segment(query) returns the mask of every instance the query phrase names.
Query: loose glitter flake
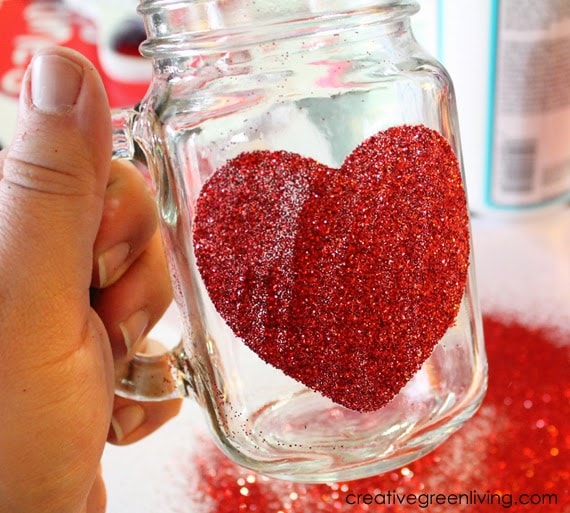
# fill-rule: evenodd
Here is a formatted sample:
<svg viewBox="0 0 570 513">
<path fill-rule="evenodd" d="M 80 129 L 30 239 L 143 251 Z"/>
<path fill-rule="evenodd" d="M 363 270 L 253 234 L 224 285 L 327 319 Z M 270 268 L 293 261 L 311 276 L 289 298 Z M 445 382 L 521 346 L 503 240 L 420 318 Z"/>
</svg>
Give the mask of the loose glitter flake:
<svg viewBox="0 0 570 513">
<path fill-rule="evenodd" d="M 193 238 L 198 268 L 213 304 L 234 333 L 266 362 L 345 407 L 363 412 L 381 409 L 411 379 L 456 318 L 466 284 L 469 255 L 468 212 L 458 161 L 450 145 L 440 134 L 423 126 L 400 126 L 376 134 L 357 147 L 338 170 L 297 154 L 281 151 L 258 151 L 239 155 L 215 172 L 204 186 L 198 199 Z"/>
<path fill-rule="evenodd" d="M 361 513 L 375 511 L 406 513 L 425 511 L 436 513 L 465 512 L 570 513 L 570 384 L 568 378 L 570 359 L 570 334 L 528 327 L 518 322 L 485 316 L 484 323 L 490 370 L 488 391 L 481 408 L 466 425 L 430 454 L 400 469 L 379 476 L 348 482 L 308 485 L 268 478 L 238 466 L 221 454 L 212 442 L 204 444 L 187 469 L 180 511 L 199 511 L 203 513 L 257 512 L 262 513 L 297 513 L 318 512 Z M 384 504 L 365 504 L 366 495 L 382 500 Z M 461 496 L 461 502 L 449 503 L 453 499 Z"/>
</svg>

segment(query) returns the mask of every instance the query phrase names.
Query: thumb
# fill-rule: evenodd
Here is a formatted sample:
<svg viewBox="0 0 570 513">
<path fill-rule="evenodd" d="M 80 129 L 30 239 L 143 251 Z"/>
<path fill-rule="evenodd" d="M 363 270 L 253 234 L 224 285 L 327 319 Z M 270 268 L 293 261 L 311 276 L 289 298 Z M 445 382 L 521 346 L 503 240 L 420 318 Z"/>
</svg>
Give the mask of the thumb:
<svg viewBox="0 0 570 513">
<path fill-rule="evenodd" d="M 24 79 L 20 101 L 18 122 L 14 139 L 3 159 L 3 177 L 0 183 L 0 235 L 2 239 L 1 255 L 3 278 L 7 269 L 20 269 L 9 278 L 16 281 L 9 289 L 36 296 L 41 292 L 43 279 L 49 279 L 49 296 L 54 297 L 68 297 L 73 290 L 88 291 L 91 277 L 91 253 L 101 217 L 104 194 L 109 172 L 111 149 L 111 130 L 109 108 L 102 82 L 94 67 L 81 55 L 69 49 L 51 48 L 42 51 L 34 57 Z"/>
<path fill-rule="evenodd" d="M 89 294 L 92 273 L 93 247 L 102 217 L 104 196 L 110 167 L 111 133 L 109 107 L 101 80 L 91 64 L 76 52 L 52 47 L 34 57 L 23 82 L 16 133 L 12 145 L 0 155 L 0 324 L 1 328 L 0 359 L 3 363 L 0 383 L 0 512 L 12 501 L 17 511 L 32 511 L 42 497 L 51 500 L 42 511 L 75 511 L 68 505 L 84 503 L 94 478 L 107 433 L 112 409 L 112 362 L 108 339 L 101 322 L 90 307 Z"/>
</svg>

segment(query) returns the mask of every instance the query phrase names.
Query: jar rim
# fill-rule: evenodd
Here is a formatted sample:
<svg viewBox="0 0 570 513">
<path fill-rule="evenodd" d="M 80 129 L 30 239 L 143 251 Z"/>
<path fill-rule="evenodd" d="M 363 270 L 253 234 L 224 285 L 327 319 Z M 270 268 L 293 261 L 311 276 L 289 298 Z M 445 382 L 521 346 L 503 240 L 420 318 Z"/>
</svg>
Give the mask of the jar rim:
<svg viewBox="0 0 570 513">
<path fill-rule="evenodd" d="M 271 0 L 262 1 L 258 0 L 140 0 L 138 11 L 144 17 L 147 39 L 141 46 L 141 53 L 148 57 L 170 56 L 190 51 L 214 50 L 226 46 L 237 47 L 241 44 L 248 46 L 248 37 L 254 31 L 257 35 L 256 44 L 278 39 L 296 32 L 310 33 L 311 27 L 318 25 L 319 32 L 334 28 L 338 20 L 350 17 L 349 26 L 356 27 L 377 22 L 397 21 L 415 14 L 419 9 L 417 0 L 290 0 L 286 2 Z M 277 3 L 282 7 L 272 8 Z"/>
<path fill-rule="evenodd" d="M 322 12 L 333 12 L 339 10 L 368 7 L 394 7 L 412 4 L 417 4 L 419 0 L 291 0 L 287 3 L 290 10 L 298 14 L 298 8 L 305 3 L 312 13 Z M 251 8 L 259 10 L 260 3 L 259 0 L 239 0 L 239 5 L 236 0 L 139 0 L 138 11 L 143 14 L 159 9 L 170 6 L 208 4 L 219 8 L 224 6 L 242 9 Z M 284 11 L 275 4 L 283 5 L 283 2 L 268 2 L 269 5 L 265 8 L 275 12 Z"/>
</svg>

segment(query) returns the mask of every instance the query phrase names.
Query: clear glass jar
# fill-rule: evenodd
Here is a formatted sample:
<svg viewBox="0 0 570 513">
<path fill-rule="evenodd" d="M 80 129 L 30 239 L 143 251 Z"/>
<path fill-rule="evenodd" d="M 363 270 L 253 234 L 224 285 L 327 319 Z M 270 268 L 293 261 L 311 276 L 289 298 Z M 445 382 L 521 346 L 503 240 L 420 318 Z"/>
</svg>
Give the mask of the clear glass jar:
<svg viewBox="0 0 570 513">
<path fill-rule="evenodd" d="M 369 152 L 372 138 L 387 132 L 387 144 L 372 150 L 366 165 L 399 166 L 402 160 L 382 154 L 388 148 L 404 145 L 398 134 L 412 127 L 413 140 L 435 132 L 435 147 L 414 146 L 432 168 L 438 161 L 429 151 L 452 151 L 461 183 L 461 152 L 453 86 L 444 68 L 418 45 L 410 28 L 410 17 L 418 8 L 414 1 L 360 0 L 302 0 L 283 2 L 244 0 L 142 0 L 139 7 L 149 35 L 141 50 L 155 65 L 152 83 L 138 110 L 115 117 L 117 156 L 132 156 L 133 141 L 141 147 L 152 172 L 176 297 L 184 323 L 184 340 L 169 358 L 181 392 L 195 397 L 204 409 L 217 444 L 236 462 L 265 474 L 300 481 L 320 482 L 358 478 L 401 466 L 433 449 L 475 413 L 486 388 L 487 369 L 469 244 L 464 245 L 465 273 L 458 288 L 456 275 L 445 267 L 413 261 L 415 251 L 426 252 L 408 240 L 415 229 L 410 219 L 400 237 L 398 219 L 388 219 L 377 233 L 354 212 L 390 201 L 375 193 L 383 179 L 366 170 L 370 187 L 359 182 L 359 163 L 342 164 L 361 147 Z M 118 387 L 128 396 L 169 396 L 173 386 L 149 394 L 148 373 L 140 370 L 154 365 L 142 357 L 123 373 Z M 387 254 L 401 242 L 409 253 L 371 265 L 379 252 L 334 263 L 339 248 L 359 243 L 363 252 L 383 241 Z M 443 285 L 435 302 L 410 292 L 420 282 L 438 281 L 443 275 L 458 295 L 452 317 L 442 321 L 448 290 Z M 411 211 L 419 226 L 426 217 L 443 233 L 450 228 L 447 206 L 438 200 L 440 177 L 435 174 L 434 195 L 425 212 Z M 404 209 L 422 194 L 399 187 L 399 179 L 391 177 L 386 188 Z M 376 288 L 389 287 L 379 278 L 384 265 L 406 283 L 369 302 Z M 325 183 L 334 182 L 339 168 L 350 186 L 334 188 L 335 199 Z M 393 326 L 392 348 L 383 352 L 383 325 Z M 333 238 L 322 237 L 327 210 L 336 231 Z M 436 252 L 456 248 L 452 234 Z M 359 308 L 354 324 L 343 321 Z M 368 388 L 382 397 L 368 401 Z M 389 320 L 387 311 L 400 315 L 400 321 Z M 247 165 L 252 155 L 265 161 Z M 385 395 L 377 383 L 386 378 Z M 303 218 L 309 200 L 312 210 Z"/>
</svg>

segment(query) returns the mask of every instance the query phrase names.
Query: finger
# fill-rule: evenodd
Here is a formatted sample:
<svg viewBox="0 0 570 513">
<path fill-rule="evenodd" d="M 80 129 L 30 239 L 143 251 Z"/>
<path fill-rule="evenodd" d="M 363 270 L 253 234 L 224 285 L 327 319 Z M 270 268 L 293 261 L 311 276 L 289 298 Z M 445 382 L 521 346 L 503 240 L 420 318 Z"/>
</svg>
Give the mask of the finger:
<svg viewBox="0 0 570 513">
<path fill-rule="evenodd" d="M 174 399 L 152 402 L 139 402 L 117 396 L 115 400 L 111 425 L 108 438 L 108 442 L 118 445 L 126 445 L 137 441 L 153 432 L 169 420 L 174 417 L 179 413 L 182 403 L 182 399 Z"/>
<path fill-rule="evenodd" d="M 84 503 L 105 443 L 113 402 L 112 359 L 103 325 L 90 308 L 89 295 L 94 243 L 99 226 L 110 165 L 111 127 L 109 108 L 102 82 L 92 64 L 71 49 L 43 49 L 32 61 L 23 82 L 17 126 L 12 144 L 2 155 L 2 177 L 0 185 L 0 324 L 2 328 L 0 386 L 0 495 L 2 504 L 14 501 L 14 511 L 32 511 L 34 503 L 49 498 L 44 511 L 79 511 L 78 504 Z"/>
<path fill-rule="evenodd" d="M 11 212 L 3 212 L 2 226 L 4 256 L 13 260 L 13 268 L 26 266 L 30 273 L 12 273 L 10 289 L 32 297 L 38 302 L 52 298 L 67 298 L 70 290 L 80 289 L 81 294 L 85 294 L 91 280 L 90 269 L 84 269 L 85 260 L 91 261 L 94 242 L 102 212 L 104 194 L 109 172 L 111 148 L 111 128 L 108 104 L 100 78 L 91 64 L 78 54 L 68 49 L 52 49 L 43 50 L 35 56 L 23 82 L 17 126 L 13 140 L 3 157 L 2 179 L 0 183 L 0 204 L 18 212 L 17 219 L 8 221 Z M 41 281 L 46 279 L 59 283 L 59 290 L 47 289 L 44 294 L 34 294 L 29 288 L 41 290 Z M 71 268 L 79 271 L 70 273 Z"/>
<path fill-rule="evenodd" d="M 89 493 L 87 500 L 87 505 L 85 511 L 87 513 L 106 513 L 107 496 L 102 474 L 101 465 L 99 469 L 93 485 Z"/>
<path fill-rule="evenodd" d="M 142 253 L 157 228 L 157 217 L 155 205 L 148 186 L 140 171 L 131 163 L 127 161 L 116 161 L 112 163 L 109 181 L 105 194 L 105 198 L 102 221 L 94 246 L 93 285 L 100 287 L 107 287 L 117 281 L 128 268 Z"/>
<path fill-rule="evenodd" d="M 124 360 L 133 356 L 140 348 L 140 344 L 143 338 L 162 316 L 172 301 L 172 290 L 166 262 L 159 234 L 156 232 L 145 250 L 136 261 L 132 264 L 119 280 L 109 287 L 100 290 L 94 299 L 93 306 L 103 321 L 109 336 L 115 360 Z"/>
</svg>

